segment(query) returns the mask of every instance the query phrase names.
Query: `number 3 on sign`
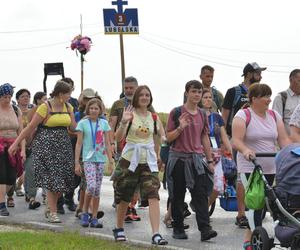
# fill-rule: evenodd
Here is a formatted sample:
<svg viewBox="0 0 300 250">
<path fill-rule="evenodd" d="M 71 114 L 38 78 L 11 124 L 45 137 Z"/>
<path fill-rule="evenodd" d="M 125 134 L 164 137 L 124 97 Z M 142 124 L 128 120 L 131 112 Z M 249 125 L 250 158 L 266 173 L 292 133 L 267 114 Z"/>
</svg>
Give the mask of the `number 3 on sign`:
<svg viewBox="0 0 300 250">
<path fill-rule="evenodd" d="M 125 25 L 126 20 L 126 16 L 123 14 L 116 14 L 116 23 L 119 25 Z"/>
</svg>

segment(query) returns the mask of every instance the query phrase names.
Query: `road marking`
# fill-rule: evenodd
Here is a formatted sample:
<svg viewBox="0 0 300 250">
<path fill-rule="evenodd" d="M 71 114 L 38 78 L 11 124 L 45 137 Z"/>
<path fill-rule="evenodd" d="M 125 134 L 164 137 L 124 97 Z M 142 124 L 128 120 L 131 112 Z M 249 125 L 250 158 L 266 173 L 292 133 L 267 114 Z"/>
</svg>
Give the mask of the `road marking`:
<svg viewBox="0 0 300 250">
<path fill-rule="evenodd" d="M 48 223 L 39 222 L 33 221 L 29 221 L 27 222 L 26 223 L 26 224 L 30 224 L 39 226 L 54 228 L 60 228 L 63 226 L 57 225 L 56 225 Z"/>
<path fill-rule="evenodd" d="M 109 235 L 95 232 L 86 232 L 83 234 L 87 235 L 96 236 L 100 236 L 101 238 L 105 238 L 109 239 L 114 240 L 114 237 Z M 126 241 L 129 243 L 133 243 L 137 245 L 139 245 L 153 247 L 154 245 L 148 242 L 137 240 L 130 240 L 132 239 Z M 160 247 L 169 249 L 178 250 L 192 250 L 187 248 L 182 248 L 174 246 L 169 245 L 165 245 L 163 246 L 158 246 Z"/>
</svg>

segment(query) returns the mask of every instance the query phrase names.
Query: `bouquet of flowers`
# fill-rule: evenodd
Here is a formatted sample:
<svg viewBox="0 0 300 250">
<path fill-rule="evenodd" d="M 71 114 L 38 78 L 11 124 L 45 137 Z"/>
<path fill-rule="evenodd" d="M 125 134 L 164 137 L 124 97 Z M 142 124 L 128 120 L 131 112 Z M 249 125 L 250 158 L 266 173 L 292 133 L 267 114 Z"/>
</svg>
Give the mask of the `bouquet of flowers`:
<svg viewBox="0 0 300 250">
<path fill-rule="evenodd" d="M 77 35 L 72 41 L 71 44 L 71 49 L 77 51 L 83 55 L 90 51 L 91 46 L 92 42 L 91 38 L 90 38 L 86 36 Z"/>
</svg>

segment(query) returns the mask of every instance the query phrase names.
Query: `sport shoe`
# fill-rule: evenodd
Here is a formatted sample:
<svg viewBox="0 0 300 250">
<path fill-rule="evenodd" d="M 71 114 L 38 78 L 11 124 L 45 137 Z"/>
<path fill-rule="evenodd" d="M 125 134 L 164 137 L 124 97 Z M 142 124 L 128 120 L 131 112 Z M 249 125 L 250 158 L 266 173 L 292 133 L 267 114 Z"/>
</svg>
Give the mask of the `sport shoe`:
<svg viewBox="0 0 300 250">
<path fill-rule="evenodd" d="M 84 227 L 88 227 L 89 225 L 89 214 L 87 213 L 83 213 L 81 216 L 81 226 Z"/>
<path fill-rule="evenodd" d="M 184 230 L 185 229 L 179 228 L 173 228 L 173 232 L 172 237 L 175 239 L 188 239 L 188 237 Z"/>
<path fill-rule="evenodd" d="M 93 218 L 90 223 L 90 227 L 93 228 L 103 228 L 103 225 L 101 221 L 97 221 L 99 220 L 97 218 Z"/>
<path fill-rule="evenodd" d="M 152 237 L 152 244 L 157 245 L 167 245 L 168 243 L 168 241 L 164 239 L 161 235 L 162 234 L 156 233 L 158 234 L 154 234 Z"/>
<path fill-rule="evenodd" d="M 246 216 L 242 216 L 240 217 L 236 217 L 235 225 L 236 225 L 241 228 L 245 228 L 249 227 L 248 220 Z"/>
<path fill-rule="evenodd" d="M 4 208 L 0 209 L 0 216 L 9 216 L 9 212 L 5 206 Z"/>
<path fill-rule="evenodd" d="M 138 216 L 135 208 L 131 208 L 132 214 L 131 212 L 131 217 L 133 221 L 140 221 L 141 220 L 140 216 Z"/>
<path fill-rule="evenodd" d="M 206 241 L 217 236 L 217 232 L 216 231 L 211 229 L 210 227 L 209 229 L 201 231 L 201 241 Z"/>
<path fill-rule="evenodd" d="M 50 211 L 48 218 L 48 222 L 53 223 L 61 223 L 61 221 L 59 217 L 58 218 L 57 213 L 51 213 Z"/>
<path fill-rule="evenodd" d="M 65 204 L 66 204 L 69 210 L 73 212 L 76 211 L 77 206 L 74 202 L 73 200 L 68 201 L 70 200 L 65 200 Z"/>
<path fill-rule="evenodd" d="M 119 242 L 120 241 L 126 241 L 126 237 L 124 231 L 124 229 L 122 228 L 116 228 L 112 230 L 113 232 L 113 236 L 114 234 L 115 241 Z"/>
</svg>

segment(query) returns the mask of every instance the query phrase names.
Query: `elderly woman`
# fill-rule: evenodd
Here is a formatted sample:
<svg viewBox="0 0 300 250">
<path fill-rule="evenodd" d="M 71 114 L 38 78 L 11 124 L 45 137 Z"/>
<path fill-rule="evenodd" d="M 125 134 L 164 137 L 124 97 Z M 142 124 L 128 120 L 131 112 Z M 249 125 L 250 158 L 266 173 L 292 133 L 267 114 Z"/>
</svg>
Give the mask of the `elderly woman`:
<svg viewBox="0 0 300 250">
<path fill-rule="evenodd" d="M 232 132 L 233 145 L 238 150 L 237 157 L 238 174 L 239 174 L 245 188 L 247 185 L 247 181 L 255 166 L 250 161 L 251 157 L 255 157 L 255 154 L 261 152 L 276 152 L 277 142 L 281 148 L 291 143 L 288 137 L 281 117 L 276 111 L 270 110 L 268 108 L 271 101 L 272 90 L 268 85 L 255 83 L 249 89 L 248 93 L 249 97 L 250 107 L 246 109 L 239 110 L 233 119 Z M 246 230 L 245 234 L 244 247 L 245 250 L 253 250 L 250 242 L 252 233 L 255 227 L 261 226 L 262 222 L 261 215 L 262 210 L 249 210 L 247 214 L 250 228 Z M 262 167 L 265 176 L 270 185 L 273 183 L 275 174 L 275 166 L 273 158 L 264 158 L 262 157 L 257 160 Z"/>
<path fill-rule="evenodd" d="M 13 87 L 7 83 L 0 86 L 0 216 L 8 216 L 9 213 L 6 207 L 5 201 L 5 197 L 6 191 L 10 189 L 15 183 L 18 168 L 22 168 L 22 164 L 21 157 L 23 157 L 23 162 L 26 158 L 25 151 L 25 141 L 20 139 L 19 145 L 22 141 L 21 150 L 17 147 L 15 151 L 17 153 L 13 156 L 9 156 L 8 151 L 9 146 L 14 142 L 18 135 L 21 131 L 23 127 L 21 111 L 14 105 L 11 104 L 11 100 L 13 93 Z"/>
<path fill-rule="evenodd" d="M 16 151 L 20 142 L 38 127 L 35 137 L 32 144 L 32 156 L 35 175 L 36 186 L 41 187 L 47 190 L 47 199 L 50 211 L 46 210 L 45 215 L 50 223 L 59 223 L 61 222 L 57 214 L 57 201 L 60 194 L 72 190 L 74 183 L 74 160 L 71 142 L 68 132 L 68 128 L 74 130 L 76 126 L 74 118 L 73 109 L 71 105 L 67 103 L 71 94 L 71 89 L 70 85 L 62 81 L 58 81 L 55 86 L 51 96 L 53 98 L 49 101 L 40 105 L 28 126 L 24 129 L 10 148 L 9 152 L 12 156 Z"/>
</svg>

